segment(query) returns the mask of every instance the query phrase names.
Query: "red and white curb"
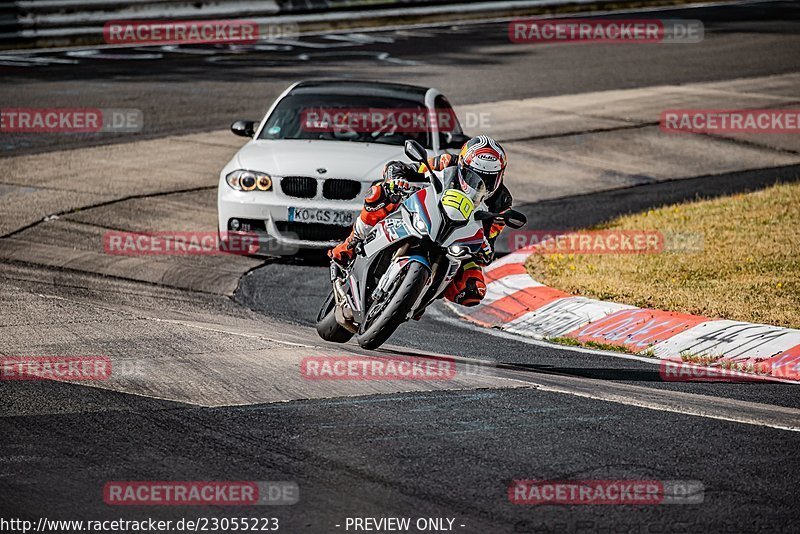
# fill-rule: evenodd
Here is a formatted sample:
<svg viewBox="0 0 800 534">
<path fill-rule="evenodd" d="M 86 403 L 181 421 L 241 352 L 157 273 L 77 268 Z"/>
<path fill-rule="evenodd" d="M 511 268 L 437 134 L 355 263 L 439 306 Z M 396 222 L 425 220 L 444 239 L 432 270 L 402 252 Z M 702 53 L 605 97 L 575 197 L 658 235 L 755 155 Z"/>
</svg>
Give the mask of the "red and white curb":
<svg viewBox="0 0 800 534">
<path fill-rule="evenodd" d="M 513 334 L 540 339 L 567 337 L 583 342 L 592 342 L 622 346 L 632 352 L 655 357 L 662 360 L 680 362 L 687 358 L 690 362 L 705 357 L 717 358 L 712 367 L 727 366 L 737 370 L 747 370 L 781 379 L 800 380 L 800 330 L 642 308 L 576 296 L 543 285 L 533 280 L 524 268 L 524 264 L 531 252 L 530 246 L 510 254 L 486 268 L 487 293 L 483 303 L 473 308 L 452 307 L 466 320 L 488 328 L 497 328 Z"/>
</svg>

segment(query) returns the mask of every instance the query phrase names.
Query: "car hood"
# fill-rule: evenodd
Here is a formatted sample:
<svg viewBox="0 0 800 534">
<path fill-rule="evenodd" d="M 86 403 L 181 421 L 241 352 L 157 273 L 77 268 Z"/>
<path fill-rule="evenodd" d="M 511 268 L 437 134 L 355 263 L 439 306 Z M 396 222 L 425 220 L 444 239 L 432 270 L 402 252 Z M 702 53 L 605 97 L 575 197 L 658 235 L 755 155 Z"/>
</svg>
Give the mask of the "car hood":
<svg viewBox="0 0 800 534">
<path fill-rule="evenodd" d="M 408 161 L 402 146 L 348 142 L 309 140 L 256 140 L 247 144 L 240 150 L 235 159 L 239 168 L 264 172 L 276 176 L 306 176 L 332 178 L 346 178 L 372 182 L 380 178 L 385 163 L 390 160 Z M 316 169 L 327 169 L 326 173 L 320 174 Z"/>
</svg>

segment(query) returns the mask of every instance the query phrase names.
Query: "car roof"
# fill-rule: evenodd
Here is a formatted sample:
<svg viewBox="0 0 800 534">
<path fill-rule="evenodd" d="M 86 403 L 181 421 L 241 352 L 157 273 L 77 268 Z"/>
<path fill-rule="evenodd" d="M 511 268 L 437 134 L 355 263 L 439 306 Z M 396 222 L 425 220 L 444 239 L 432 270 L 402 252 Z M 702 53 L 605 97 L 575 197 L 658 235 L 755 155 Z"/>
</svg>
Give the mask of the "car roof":
<svg viewBox="0 0 800 534">
<path fill-rule="evenodd" d="M 319 80 L 317 81 L 302 81 L 296 84 L 288 94 L 292 95 L 299 94 L 344 95 L 368 95 L 402 99 L 415 101 L 421 104 L 425 104 L 425 96 L 429 88 L 413 85 L 396 83 L 350 80 Z"/>
</svg>

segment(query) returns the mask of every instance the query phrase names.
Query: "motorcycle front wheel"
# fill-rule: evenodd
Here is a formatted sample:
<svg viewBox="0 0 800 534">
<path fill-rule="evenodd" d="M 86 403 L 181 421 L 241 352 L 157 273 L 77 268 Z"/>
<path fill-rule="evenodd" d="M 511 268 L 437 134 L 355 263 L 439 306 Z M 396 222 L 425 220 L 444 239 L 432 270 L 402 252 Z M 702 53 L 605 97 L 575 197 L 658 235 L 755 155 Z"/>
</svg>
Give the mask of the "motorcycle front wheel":
<svg viewBox="0 0 800 534">
<path fill-rule="evenodd" d="M 378 306 L 384 306 L 377 316 L 371 317 L 369 311 L 367 315 L 368 319 L 361 327 L 357 339 L 360 346 L 367 349 L 375 349 L 384 343 L 406 319 L 427 283 L 430 273 L 426 266 L 414 261 L 408 263 L 406 273 L 394 287 L 393 293 L 387 295 L 379 302 L 373 303 L 371 307 Z M 388 298 L 388 303 L 384 302 Z"/>
</svg>

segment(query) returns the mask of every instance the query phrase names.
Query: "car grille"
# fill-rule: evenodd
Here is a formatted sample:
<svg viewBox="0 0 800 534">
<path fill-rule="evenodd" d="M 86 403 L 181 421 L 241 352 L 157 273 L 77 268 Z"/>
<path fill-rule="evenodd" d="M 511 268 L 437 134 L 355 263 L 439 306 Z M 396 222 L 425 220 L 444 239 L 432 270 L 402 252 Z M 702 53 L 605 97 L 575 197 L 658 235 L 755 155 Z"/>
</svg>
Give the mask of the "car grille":
<svg viewBox="0 0 800 534">
<path fill-rule="evenodd" d="M 288 233 L 296 235 L 298 239 L 306 241 L 342 241 L 349 236 L 352 227 L 330 225 L 315 223 L 300 223 L 280 221 L 276 221 L 275 224 L 279 232 L 284 233 Z M 295 236 L 286 236 L 290 238 Z"/>
<path fill-rule="evenodd" d="M 352 200 L 358 197 L 361 189 L 361 183 L 355 180 L 332 178 L 324 181 L 323 186 L 323 197 L 332 200 Z M 281 189 L 285 195 L 300 198 L 313 198 L 317 195 L 318 185 L 317 179 L 311 177 L 295 176 L 288 176 L 281 179 Z"/>
<path fill-rule="evenodd" d="M 317 192 L 317 180 L 310 177 L 292 176 L 288 176 L 281 179 L 281 189 L 285 195 L 301 198 L 312 198 L 316 196 Z"/>
<path fill-rule="evenodd" d="M 329 179 L 324 182 L 323 189 L 323 195 L 326 199 L 337 200 L 351 200 L 357 197 L 361 188 L 361 183 L 357 181 L 344 179 Z"/>
</svg>

